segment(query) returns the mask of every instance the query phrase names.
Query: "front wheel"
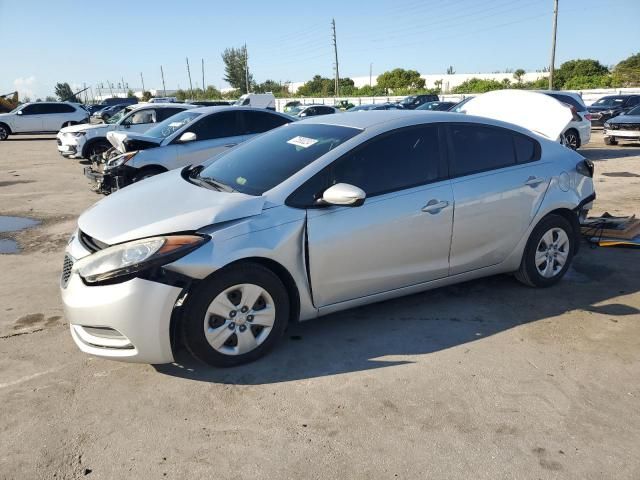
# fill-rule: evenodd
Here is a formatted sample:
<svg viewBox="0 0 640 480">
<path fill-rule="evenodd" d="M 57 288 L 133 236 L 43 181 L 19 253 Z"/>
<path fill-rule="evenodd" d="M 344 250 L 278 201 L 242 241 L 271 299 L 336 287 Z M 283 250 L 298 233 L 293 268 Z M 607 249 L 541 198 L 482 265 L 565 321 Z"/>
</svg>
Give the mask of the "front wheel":
<svg viewBox="0 0 640 480">
<path fill-rule="evenodd" d="M 604 143 L 607 145 L 617 145 L 618 143 L 615 139 L 614 137 L 604 137 Z"/>
<path fill-rule="evenodd" d="M 287 291 L 280 279 L 270 270 L 258 264 L 246 264 L 224 269 L 200 285 L 187 305 L 182 324 L 183 339 L 187 349 L 196 358 L 212 366 L 227 367 L 246 363 L 257 359 L 269 351 L 273 347 L 283 334 L 289 319 L 289 299 Z"/>
<path fill-rule="evenodd" d="M 516 273 L 516 278 L 526 285 L 534 287 L 547 287 L 556 283 L 563 277 L 570 265 L 575 249 L 575 235 L 571 224 L 563 217 L 552 214 L 543 219 L 533 230 L 527 243 L 519 270 Z"/>
</svg>

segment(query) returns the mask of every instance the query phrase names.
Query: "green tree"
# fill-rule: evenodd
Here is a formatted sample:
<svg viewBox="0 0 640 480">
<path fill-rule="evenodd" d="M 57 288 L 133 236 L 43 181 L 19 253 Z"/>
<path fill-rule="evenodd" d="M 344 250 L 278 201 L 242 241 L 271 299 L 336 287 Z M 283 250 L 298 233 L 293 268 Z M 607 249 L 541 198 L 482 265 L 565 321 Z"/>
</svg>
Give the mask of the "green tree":
<svg viewBox="0 0 640 480">
<path fill-rule="evenodd" d="M 452 89 L 452 93 L 483 93 L 494 90 L 505 89 L 505 83 L 495 80 L 487 80 L 474 77 L 463 82 L 459 85 L 453 88 Z M 507 78 L 507 82 L 509 82 Z"/>
<path fill-rule="evenodd" d="M 134 90 L 128 89 L 127 93 L 127 97 L 130 98 L 134 98 L 135 96 L 134 92 L 132 91 Z"/>
<path fill-rule="evenodd" d="M 62 101 L 79 102 L 78 98 L 74 95 L 70 85 L 66 82 L 62 83 L 57 83 L 55 86 L 55 93 L 61 102 Z"/>
<path fill-rule="evenodd" d="M 406 88 L 413 90 L 423 89 L 425 86 L 425 80 L 420 77 L 420 73 L 415 70 L 406 70 L 401 68 L 397 68 L 393 70 L 385 72 L 377 77 L 377 85 L 383 88 L 392 90 Z"/>
<path fill-rule="evenodd" d="M 565 84 L 576 77 L 585 77 L 583 78 L 595 77 L 602 78 L 610 73 L 607 67 L 601 64 L 599 61 L 591 59 L 577 59 L 564 62 L 555 73 L 554 78 L 554 88 L 566 88 Z"/>
<path fill-rule="evenodd" d="M 640 53 L 637 53 L 618 63 L 613 70 L 614 82 L 625 87 L 640 86 Z"/>
<path fill-rule="evenodd" d="M 526 73 L 524 69 L 518 69 L 513 73 L 513 77 L 518 83 L 522 83 L 522 80 L 525 74 Z"/>
<path fill-rule="evenodd" d="M 377 85 L 370 86 L 366 85 L 361 87 L 357 90 L 356 95 L 361 96 L 381 96 L 385 94 L 385 90 Z"/>
<path fill-rule="evenodd" d="M 312 79 L 301 86 L 298 90 L 298 95 L 310 97 L 319 96 L 326 97 L 333 96 L 335 88 L 335 81 L 332 79 L 326 78 L 316 74 Z"/>
<path fill-rule="evenodd" d="M 247 62 L 248 54 L 245 46 L 238 48 L 226 48 L 222 54 L 222 58 L 225 65 L 225 81 L 235 89 L 240 90 L 241 94 L 247 93 L 246 77 L 248 76 L 248 81 L 249 85 L 253 85 L 253 77 L 250 73 L 246 74 Z"/>
<path fill-rule="evenodd" d="M 150 91 L 143 91 L 142 96 L 142 101 L 147 102 L 152 98 L 152 95 Z"/>
<path fill-rule="evenodd" d="M 266 93 L 270 92 L 277 96 L 283 94 L 283 87 L 280 83 L 270 79 L 267 79 L 265 82 L 255 85 L 254 90 L 257 93 Z"/>
</svg>

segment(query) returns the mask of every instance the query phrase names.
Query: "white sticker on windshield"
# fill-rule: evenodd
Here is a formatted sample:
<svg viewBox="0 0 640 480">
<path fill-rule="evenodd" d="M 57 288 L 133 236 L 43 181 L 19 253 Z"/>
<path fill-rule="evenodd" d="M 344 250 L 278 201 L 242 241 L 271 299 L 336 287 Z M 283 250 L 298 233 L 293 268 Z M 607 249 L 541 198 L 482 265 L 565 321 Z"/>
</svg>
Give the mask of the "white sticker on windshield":
<svg viewBox="0 0 640 480">
<path fill-rule="evenodd" d="M 168 125 L 173 128 L 179 127 L 183 125 L 181 122 L 173 122 Z"/>
<path fill-rule="evenodd" d="M 298 146 L 303 148 L 307 148 L 313 145 L 318 142 L 318 140 L 301 136 L 297 136 L 287 141 L 287 143 Z"/>
</svg>

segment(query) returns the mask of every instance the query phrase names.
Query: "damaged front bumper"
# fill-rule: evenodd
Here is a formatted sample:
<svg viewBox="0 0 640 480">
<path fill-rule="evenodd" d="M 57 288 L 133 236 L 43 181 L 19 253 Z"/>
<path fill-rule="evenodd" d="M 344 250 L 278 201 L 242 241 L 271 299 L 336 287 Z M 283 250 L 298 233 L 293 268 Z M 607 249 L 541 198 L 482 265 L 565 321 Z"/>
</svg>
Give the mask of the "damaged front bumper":
<svg viewBox="0 0 640 480">
<path fill-rule="evenodd" d="M 135 169 L 125 166 L 123 166 L 103 171 L 99 165 L 94 162 L 91 167 L 84 167 L 84 176 L 88 178 L 92 185 L 92 189 L 100 193 L 107 195 L 133 183 L 133 179 L 135 174 Z"/>
</svg>

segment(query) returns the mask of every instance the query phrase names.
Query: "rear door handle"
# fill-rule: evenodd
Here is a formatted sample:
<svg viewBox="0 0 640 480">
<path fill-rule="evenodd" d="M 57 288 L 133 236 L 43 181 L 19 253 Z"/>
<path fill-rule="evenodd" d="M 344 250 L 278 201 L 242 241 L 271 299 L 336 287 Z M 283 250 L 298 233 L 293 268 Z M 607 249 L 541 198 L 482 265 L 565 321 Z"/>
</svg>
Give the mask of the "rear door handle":
<svg viewBox="0 0 640 480">
<path fill-rule="evenodd" d="M 427 213 L 434 214 L 438 213 L 449 205 L 449 201 L 439 201 L 435 199 L 431 199 L 422 209 L 422 211 Z"/>
<path fill-rule="evenodd" d="M 534 188 L 545 181 L 545 179 L 541 177 L 538 177 L 530 176 L 525 183 L 525 185 L 530 186 Z"/>
<path fill-rule="evenodd" d="M 225 145 L 222 147 L 229 148 L 233 147 L 237 145 L 237 143 L 230 143 Z"/>
</svg>

